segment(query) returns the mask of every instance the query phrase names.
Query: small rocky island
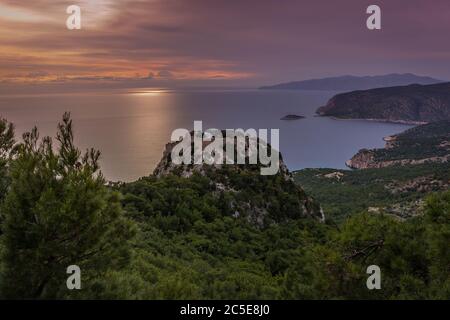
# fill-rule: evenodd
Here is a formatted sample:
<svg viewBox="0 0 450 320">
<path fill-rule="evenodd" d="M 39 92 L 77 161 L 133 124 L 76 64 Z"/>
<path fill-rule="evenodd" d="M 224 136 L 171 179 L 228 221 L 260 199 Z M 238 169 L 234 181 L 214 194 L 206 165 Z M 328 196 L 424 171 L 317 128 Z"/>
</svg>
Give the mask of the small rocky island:
<svg viewBox="0 0 450 320">
<path fill-rule="evenodd" d="M 296 120 L 306 118 L 303 116 L 293 114 L 289 114 L 285 116 L 280 119 L 281 120 Z"/>
</svg>

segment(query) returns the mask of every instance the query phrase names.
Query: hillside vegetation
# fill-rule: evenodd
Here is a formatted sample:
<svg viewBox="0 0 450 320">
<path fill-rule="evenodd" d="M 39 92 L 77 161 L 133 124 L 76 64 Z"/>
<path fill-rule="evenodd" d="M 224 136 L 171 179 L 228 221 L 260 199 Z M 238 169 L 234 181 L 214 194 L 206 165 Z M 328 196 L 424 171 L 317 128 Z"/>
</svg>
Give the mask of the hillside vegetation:
<svg viewBox="0 0 450 320">
<path fill-rule="evenodd" d="M 381 149 L 376 149 L 374 161 L 388 161 L 406 159 L 416 160 L 450 156 L 450 121 L 440 121 L 424 125 L 415 127 L 405 131 L 397 135 L 390 137 L 387 148 Z"/>
<path fill-rule="evenodd" d="M 388 167 L 384 168 L 357 170 L 316 169 L 307 169 L 294 172 L 295 181 L 303 186 L 305 191 L 316 199 L 321 205 L 327 217 L 337 221 L 341 221 L 348 217 L 361 212 L 383 213 L 390 214 L 396 217 L 405 218 L 421 214 L 425 198 L 432 192 L 444 191 L 450 189 L 450 163 L 444 164 L 429 164 Z"/>
<path fill-rule="evenodd" d="M 298 214 L 298 189 L 291 185 L 287 187 L 276 177 L 258 176 L 242 171 L 229 172 L 232 186 L 242 186 L 231 193 L 217 192 L 215 178 L 224 178 L 214 172 L 206 176 L 198 172 L 186 178 L 172 174 L 145 177 L 131 183 L 107 186 L 98 164 L 100 154 L 92 149 L 83 154 L 73 143 L 72 122 L 67 114 L 59 126 L 55 145 L 49 137 L 40 138 L 36 129 L 24 135 L 21 141 L 15 143 L 13 127 L 5 120 L 0 121 L 0 187 L 1 234 L 0 239 L 0 298 L 16 299 L 315 299 L 450 299 L 450 254 L 448 247 L 450 232 L 450 192 L 430 194 L 419 214 L 403 222 L 384 214 L 355 214 L 337 226 L 307 215 Z M 264 204 L 271 204 L 274 208 L 266 208 L 269 218 L 262 224 L 256 223 L 245 214 L 235 214 L 234 201 Z M 374 263 L 382 269 L 382 290 L 368 290 L 366 268 Z M 82 290 L 67 290 L 67 266 L 74 264 L 81 268 Z"/>
<path fill-rule="evenodd" d="M 450 161 L 450 121 L 441 121 L 415 127 L 396 135 L 384 138 L 387 142 L 385 148 L 375 149 L 363 149 L 346 162 L 347 166 L 357 169 L 376 168 L 380 168 L 398 165 L 408 165 L 432 163 L 445 163 Z"/>
</svg>

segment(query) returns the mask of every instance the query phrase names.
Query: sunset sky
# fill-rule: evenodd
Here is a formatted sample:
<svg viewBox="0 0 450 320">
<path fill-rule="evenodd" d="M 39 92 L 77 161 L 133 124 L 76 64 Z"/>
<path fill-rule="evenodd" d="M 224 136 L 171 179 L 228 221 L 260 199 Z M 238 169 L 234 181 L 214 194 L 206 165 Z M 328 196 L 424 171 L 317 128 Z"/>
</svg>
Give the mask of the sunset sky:
<svg viewBox="0 0 450 320">
<path fill-rule="evenodd" d="M 373 1 L 359 0 L 326 1 L 322 0 L 141 0 L 53 0 L 0 0 L 0 88 L 19 89 L 31 86 L 72 88 L 101 86 L 132 87 L 209 85 L 214 86 L 256 86 L 280 82 L 346 74 L 365 75 L 408 72 L 450 80 L 450 0 Z M 378 4 L 382 10 L 382 31 L 369 31 L 366 27 L 366 7 L 371 4 Z M 66 8 L 74 3 L 82 9 L 82 30 L 68 30 L 65 25 L 67 17 Z"/>
</svg>

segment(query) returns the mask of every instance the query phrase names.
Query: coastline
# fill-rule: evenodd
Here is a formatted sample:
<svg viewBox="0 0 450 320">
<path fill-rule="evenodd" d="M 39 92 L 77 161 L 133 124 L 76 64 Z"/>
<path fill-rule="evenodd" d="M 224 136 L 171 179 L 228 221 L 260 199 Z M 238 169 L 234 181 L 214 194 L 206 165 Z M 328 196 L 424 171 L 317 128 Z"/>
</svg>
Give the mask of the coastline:
<svg viewBox="0 0 450 320">
<path fill-rule="evenodd" d="M 360 120 L 373 122 L 390 123 L 398 124 L 413 125 L 422 125 L 427 124 L 430 122 L 422 121 L 418 121 L 398 120 L 389 120 L 385 119 L 369 118 L 344 118 L 333 116 L 329 116 L 325 115 L 317 114 L 317 116 L 322 117 L 326 117 L 330 118 L 334 120 L 353 121 L 362 121 Z"/>
</svg>

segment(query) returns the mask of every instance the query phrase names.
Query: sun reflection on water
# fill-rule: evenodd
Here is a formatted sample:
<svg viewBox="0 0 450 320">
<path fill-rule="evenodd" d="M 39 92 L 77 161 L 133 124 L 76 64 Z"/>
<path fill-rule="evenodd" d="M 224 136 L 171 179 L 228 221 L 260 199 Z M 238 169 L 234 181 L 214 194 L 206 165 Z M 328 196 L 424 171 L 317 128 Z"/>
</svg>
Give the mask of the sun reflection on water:
<svg viewBox="0 0 450 320">
<path fill-rule="evenodd" d="M 131 91 L 127 94 L 142 96 L 158 96 L 169 93 L 171 91 L 167 89 L 143 89 L 141 90 Z"/>
</svg>

